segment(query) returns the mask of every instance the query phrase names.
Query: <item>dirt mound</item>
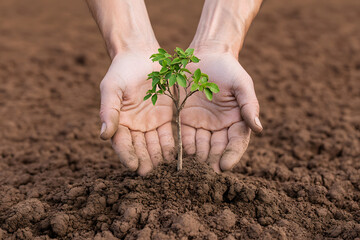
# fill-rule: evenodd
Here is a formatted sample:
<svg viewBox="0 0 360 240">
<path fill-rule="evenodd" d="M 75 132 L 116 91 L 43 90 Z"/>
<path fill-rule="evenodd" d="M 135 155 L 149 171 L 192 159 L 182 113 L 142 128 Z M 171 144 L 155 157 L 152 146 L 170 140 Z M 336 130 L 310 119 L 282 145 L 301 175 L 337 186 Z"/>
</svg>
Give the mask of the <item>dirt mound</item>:
<svg viewBox="0 0 360 240">
<path fill-rule="evenodd" d="M 199 163 L 193 159 L 185 158 L 183 171 L 177 172 L 175 164 L 162 165 L 147 177 L 142 178 L 128 172 L 116 172 L 99 179 L 94 175 L 76 184 L 61 187 L 46 196 L 46 202 L 52 202 L 52 207 L 34 198 L 21 201 L 1 214 L 2 229 L 17 236 L 38 236 L 43 235 L 53 237 L 82 238 L 95 237 L 95 239 L 123 238 L 130 239 L 178 239 L 189 236 L 193 239 L 242 238 L 310 238 L 319 234 L 350 239 L 359 235 L 360 225 L 356 223 L 358 221 L 359 207 L 355 201 L 345 201 L 345 198 L 350 199 L 349 195 L 345 196 L 343 188 L 336 183 L 328 190 L 322 186 L 313 186 L 306 184 L 283 184 L 284 191 L 279 191 L 278 184 L 269 184 L 250 177 L 240 177 L 231 173 L 219 175 L 207 166 Z M 324 226 L 329 226 L 329 230 L 325 233 L 323 231 Z M 339 210 L 335 204 L 340 203 Z"/>
<path fill-rule="evenodd" d="M 99 139 L 99 98 L 98 85 L 109 64 L 103 41 L 83 1 L 57 1 L 35 0 L 25 7 L 21 1 L 3 0 L 0 4 L 0 226 L 0 239 L 227 239 L 360 239 L 360 55 L 359 28 L 360 4 L 358 0 L 322 0 L 266 1 L 250 30 L 240 55 L 240 62 L 253 78 L 261 107 L 261 118 L 265 130 L 261 136 L 253 136 L 247 151 L 232 173 L 216 174 L 208 167 L 188 157 L 184 160 L 184 171 L 175 172 L 175 164 L 162 165 L 148 176 L 143 178 L 126 171 L 119 162 L 110 144 Z M 176 46 L 185 47 L 191 41 L 201 9 L 202 1 L 159 1 L 147 3 L 156 34 L 162 46 L 169 50 Z M 168 17 L 164 20 L 165 11 Z"/>
</svg>

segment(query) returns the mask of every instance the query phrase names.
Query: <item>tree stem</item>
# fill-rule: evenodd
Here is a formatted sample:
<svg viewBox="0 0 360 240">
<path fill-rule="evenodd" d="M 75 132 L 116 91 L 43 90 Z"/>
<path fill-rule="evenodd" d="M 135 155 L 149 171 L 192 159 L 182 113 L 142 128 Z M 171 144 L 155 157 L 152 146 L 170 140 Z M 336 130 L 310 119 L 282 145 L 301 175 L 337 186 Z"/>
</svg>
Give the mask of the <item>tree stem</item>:
<svg viewBox="0 0 360 240">
<path fill-rule="evenodd" d="M 181 129 L 181 123 L 180 116 L 180 112 L 177 108 L 176 118 L 178 138 L 178 156 L 177 169 L 178 171 L 182 170 L 182 146 Z"/>
</svg>

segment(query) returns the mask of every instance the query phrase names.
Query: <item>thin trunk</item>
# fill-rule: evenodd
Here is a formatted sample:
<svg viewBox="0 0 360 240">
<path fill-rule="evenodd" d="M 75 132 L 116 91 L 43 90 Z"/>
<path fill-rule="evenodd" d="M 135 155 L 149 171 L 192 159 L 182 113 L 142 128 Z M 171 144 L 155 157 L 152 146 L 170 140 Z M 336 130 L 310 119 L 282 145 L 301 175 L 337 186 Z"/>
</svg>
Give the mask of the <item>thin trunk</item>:
<svg viewBox="0 0 360 240">
<path fill-rule="evenodd" d="M 178 138 L 178 156 L 177 169 L 178 171 L 182 170 L 182 144 L 181 131 L 181 127 L 180 112 L 181 111 L 177 110 L 176 117 L 177 128 Z"/>
</svg>

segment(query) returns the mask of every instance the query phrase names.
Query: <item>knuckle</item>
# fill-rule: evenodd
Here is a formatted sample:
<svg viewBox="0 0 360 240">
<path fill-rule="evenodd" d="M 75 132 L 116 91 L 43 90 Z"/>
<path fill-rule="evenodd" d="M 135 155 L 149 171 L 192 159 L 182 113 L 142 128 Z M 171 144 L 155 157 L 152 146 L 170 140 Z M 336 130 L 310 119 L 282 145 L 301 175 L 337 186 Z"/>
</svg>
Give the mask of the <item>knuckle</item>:
<svg viewBox="0 0 360 240">
<path fill-rule="evenodd" d="M 119 114 L 120 112 L 118 108 L 114 105 L 104 104 L 106 103 L 101 103 L 100 107 L 100 111 L 99 112 L 100 118 L 104 117 L 111 112 L 113 112 Z"/>
<path fill-rule="evenodd" d="M 259 112 L 260 108 L 258 100 L 255 98 L 242 104 L 240 108 L 241 108 L 241 110 L 246 107 L 249 107 L 256 110 L 256 112 Z"/>
</svg>

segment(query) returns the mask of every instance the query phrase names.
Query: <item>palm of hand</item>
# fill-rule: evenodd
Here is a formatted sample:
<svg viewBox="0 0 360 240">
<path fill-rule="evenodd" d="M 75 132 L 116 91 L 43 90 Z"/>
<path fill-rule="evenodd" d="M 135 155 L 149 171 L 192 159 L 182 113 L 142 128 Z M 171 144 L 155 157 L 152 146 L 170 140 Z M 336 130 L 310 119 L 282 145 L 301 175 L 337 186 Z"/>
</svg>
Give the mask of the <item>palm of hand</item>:
<svg viewBox="0 0 360 240">
<path fill-rule="evenodd" d="M 221 59 L 217 56 L 208 55 L 203 57 L 199 56 L 202 60 L 197 64 L 189 67 L 193 71 L 199 68 L 205 73 L 209 75 L 209 81 L 215 83 L 219 86 L 220 92 L 213 95 L 213 100 L 209 101 L 204 94 L 200 92 L 196 93 L 190 98 L 187 101 L 181 115 L 182 123 L 195 128 L 200 128 L 212 131 L 219 131 L 232 125 L 233 123 L 241 121 L 240 110 L 236 99 L 234 95 L 234 91 L 233 87 L 236 81 L 241 80 L 236 78 L 235 72 L 240 66 L 237 61 L 230 56 L 225 56 Z"/>
<path fill-rule="evenodd" d="M 203 55 L 199 54 L 198 57 L 202 60 L 196 66 L 190 66 L 192 73 L 197 67 L 209 75 L 209 81 L 215 83 L 219 86 L 220 92 L 215 94 L 212 101 L 208 101 L 203 93 L 199 92 L 190 97 L 181 113 L 182 127 L 182 135 L 184 150 L 189 154 L 196 154 L 200 161 L 208 161 L 215 171 L 228 170 L 232 168 L 240 159 L 247 147 L 250 137 L 250 130 L 242 117 L 242 107 L 249 104 L 248 99 L 249 92 L 253 92 L 253 84 L 250 77 L 234 57 L 229 54 L 211 54 Z M 252 101 L 257 104 L 256 97 Z"/>
<path fill-rule="evenodd" d="M 156 129 L 166 123 L 172 122 L 172 100 L 165 96 L 159 96 L 159 100 L 155 106 L 153 106 L 150 100 L 144 101 L 143 100 L 147 90 L 151 89 L 151 81 L 146 81 L 148 74 L 153 71 L 159 70 L 159 66 L 149 60 L 148 56 L 125 56 L 114 60 L 114 66 L 115 76 L 114 87 L 119 89 L 119 96 L 121 100 L 120 117 L 119 124 L 124 126 L 134 131 L 148 132 Z"/>
<path fill-rule="evenodd" d="M 162 160 L 163 156 L 167 159 L 173 159 L 173 154 L 174 142 L 172 134 L 171 124 L 172 118 L 172 101 L 165 96 L 159 96 L 156 106 L 153 106 L 150 100 L 143 101 L 146 91 L 151 88 L 151 81 L 146 81 L 147 74 L 155 70 L 159 70 L 157 66 L 150 61 L 147 54 L 141 55 L 130 53 L 124 55 L 115 57 L 108 71 L 101 84 L 101 109 L 100 114 L 102 121 L 107 123 L 105 132 L 101 135 L 104 139 L 111 138 L 113 147 L 118 154 L 123 164 L 133 170 L 137 170 L 139 174 L 143 175 L 148 172 Z"/>
</svg>

